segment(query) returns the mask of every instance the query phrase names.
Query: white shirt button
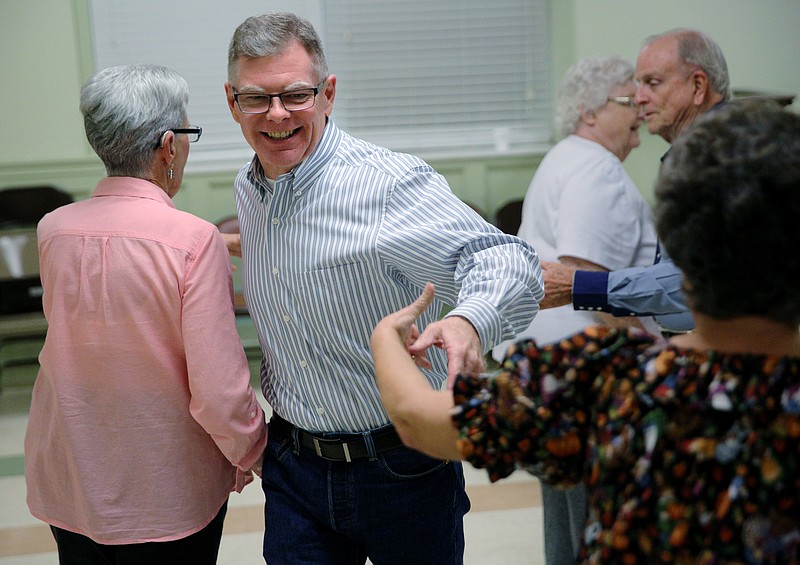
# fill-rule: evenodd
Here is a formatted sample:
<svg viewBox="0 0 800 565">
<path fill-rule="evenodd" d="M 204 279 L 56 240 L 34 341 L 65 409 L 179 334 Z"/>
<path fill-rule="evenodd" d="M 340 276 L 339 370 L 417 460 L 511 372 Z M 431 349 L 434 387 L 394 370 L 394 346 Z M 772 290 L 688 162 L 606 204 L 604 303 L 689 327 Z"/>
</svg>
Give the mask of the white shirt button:
<svg viewBox="0 0 800 565">
<path fill-rule="evenodd" d="M 305 360 L 301 360 L 299 363 L 300 367 L 302 368 L 306 368 L 307 366 L 307 362 Z"/>
<path fill-rule="evenodd" d="M 290 316 L 288 314 L 284 314 L 283 317 L 283 321 L 288 323 L 290 320 Z"/>
<path fill-rule="evenodd" d="M 274 225 L 278 225 L 279 223 L 279 219 L 275 218 L 272 219 L 272 224 Z"/>
<path fill-rule="evenodd" d="M 273 267 L 272 272 L 274 275 L 278 275 L 279 271 L 277 267 Z"/>
</svg>

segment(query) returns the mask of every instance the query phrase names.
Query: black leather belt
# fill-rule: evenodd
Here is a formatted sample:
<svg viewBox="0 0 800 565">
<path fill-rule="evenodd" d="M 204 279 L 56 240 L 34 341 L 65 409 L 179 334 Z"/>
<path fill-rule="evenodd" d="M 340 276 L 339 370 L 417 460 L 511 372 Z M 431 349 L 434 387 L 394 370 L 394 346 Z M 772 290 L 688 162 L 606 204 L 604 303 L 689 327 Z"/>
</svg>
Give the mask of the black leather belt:
<svg viewBox="0 0 800 565">
<path fill-rule="evenodd" d="M 300 444 L 312 450 L 321 458 L 329 461 L 344 462 L 370 458 L 370 454 L 367 444 L 367 437 L 371 438 L 375 455 L 402 446 L 402 441 L 392 425 L 368 432 L 327 435 L 316 434 L 300 429 L 276 414 L 273 414 L 270 423 L 271 430 L 283 436 L 289 436 L 296 428 Z"/>
</svg>

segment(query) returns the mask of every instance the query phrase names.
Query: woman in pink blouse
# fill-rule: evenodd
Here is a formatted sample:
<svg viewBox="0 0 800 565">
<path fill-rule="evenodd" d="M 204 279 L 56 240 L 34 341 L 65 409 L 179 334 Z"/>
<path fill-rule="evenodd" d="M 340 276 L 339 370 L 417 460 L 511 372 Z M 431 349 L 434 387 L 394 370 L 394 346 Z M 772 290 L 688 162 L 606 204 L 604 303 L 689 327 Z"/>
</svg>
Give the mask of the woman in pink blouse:
<svg viewBox="0 0 800 565">
<path fill-rule="evenodd" d="M 230 264 L 224 242 L 213 224 L 176 209 L 172 199 L 180 187 L 191 141 L 199 139 L 202 128 L 187 125 L 188 88 L 184 79 L 169 69 L 144 64 L 104 69 L 87 82 L 80 95 L 88 141 L 104 163 L 108 176 L 99 182 L 91 198 L 59 208 L 40 220 L 38 236 L 44 310 L 49 326 L 34 388 L 25 443 L 27 499 L 31 514 L 51 525 L 62 563 L 214 564 L 217 556 L 229 492 L 241 490 L 259 466 L 266 442 L 264 414 L 249 383 L 249 369 L 235 325 Z"/>
</svg>

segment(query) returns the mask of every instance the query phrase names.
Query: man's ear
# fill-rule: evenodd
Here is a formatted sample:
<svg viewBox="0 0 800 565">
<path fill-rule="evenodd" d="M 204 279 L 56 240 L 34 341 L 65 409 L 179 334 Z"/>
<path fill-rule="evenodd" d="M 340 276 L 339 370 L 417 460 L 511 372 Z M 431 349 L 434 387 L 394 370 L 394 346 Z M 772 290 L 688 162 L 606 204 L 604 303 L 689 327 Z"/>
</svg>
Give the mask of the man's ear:
<svg viewBox="0 0 800 565">
<path fill-rule="evenodd" d="M 336 84 L 337 80 L 335 75 L 329 75 L 323 88 L 322 94 L 325 99 L 325 115 L 329 117 L 332 112 L 333 108 L 333 103 L 335 98 L 336 90 Z"/>
<path fill-rule="evenodd" d="M 696 69 L 692 74 L 691 77 L 693 89 L 693 100 L 696 105 L 702 105 L 707 99 L 709 91 L 709 83 L 707 74 L 700 69 Z"/>
<path fill-rule="evenodd" d="M 240 122 L 236 111 L 235 110 L 235 101 L 233 93 L 233 87 L 227 82 L 225 82 L 224 87 L 225 92 L 229 110 L 234 120 L 238 123 Z"/>
</svg>

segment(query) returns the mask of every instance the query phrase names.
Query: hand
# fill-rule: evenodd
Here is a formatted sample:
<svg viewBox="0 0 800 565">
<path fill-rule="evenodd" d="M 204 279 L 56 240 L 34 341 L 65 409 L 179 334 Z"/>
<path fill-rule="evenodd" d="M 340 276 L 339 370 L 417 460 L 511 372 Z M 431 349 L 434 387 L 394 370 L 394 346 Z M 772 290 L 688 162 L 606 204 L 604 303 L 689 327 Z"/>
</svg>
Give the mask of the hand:
<svg viewBox="0 0 800 565">
<path fill-rule="evenodd" d="M 557 262 L 550 262 L 542 261 L 543 275 L 545 287 L 545 296 L 538 306 L 542 309 L 546 309 L 571 304 L 572 300 L 573 279 L 576 268 Z"/>
<path fill-rule="evenodd" d="M 380 334 L 389 331 L 396 334 L 407 347 L 419 337 L 420 333 L 415 322 L 431 303 L 435 294 L 435 288 L 432 283 L 428 283 L 419 297 L 411 304 L 383 318 L 376 327 L 373 333 L 373 343 L 380 338 Z M 411 355 L 416 364 L 424 368 L 430 368 L 430 364 L 423 352 L 420 356 Z"/>
<path fill-rule="evenodd" d="M 236 233 L 221 233 L 221 235 L 229 252 L 230 255 L 240 257 L 242 256 L 241 244 L 241 239 L 240 234 Z"/>
<path fill-rule="evenodd" d="M 417 341 L 419 334 L 415 322 L 431 303 L 434 296 L 434 286 L 428 283 L 419 298 L 412 304 L 384 318 L 377 325 L 371 336 L 371 347 L 375 364 L 375 376 L 382 403 L 403 442 L 410 447 L 432 456 L 445 459 L 460 458 L 460 453 L 457 447 L 458 434 L 450 419 L 450 411 L 453 406 L 453 397 L 450 391 L 435 390 L 417 366 L 428 361 L 424 356 L 424 349 L 414 358 L 409 354 L 408 343 Z"/>
<path fill-rule="evenodd" d="M 476 330 L 468 320 L 459 316 L 450 316 L 429 325 L 421 335 L 412 343 L 408 347 L 410 353 L 417 359 L 424 358 L 429 368 L 430 364 L 426 356 L 427 349 L 433 345 L 446 351 L 448 360 L 448 388 L 452 386 L 456 376 L 460 373 L 468 373 L 477 374 L 485 371 L 485 364 L 479 337 Z"/>
</svg>

